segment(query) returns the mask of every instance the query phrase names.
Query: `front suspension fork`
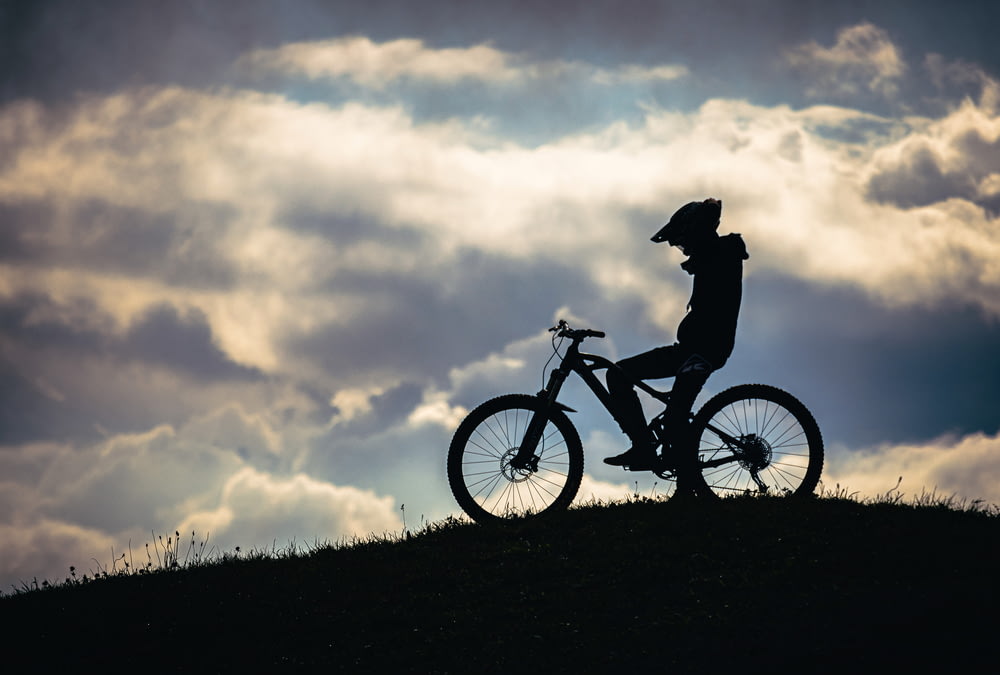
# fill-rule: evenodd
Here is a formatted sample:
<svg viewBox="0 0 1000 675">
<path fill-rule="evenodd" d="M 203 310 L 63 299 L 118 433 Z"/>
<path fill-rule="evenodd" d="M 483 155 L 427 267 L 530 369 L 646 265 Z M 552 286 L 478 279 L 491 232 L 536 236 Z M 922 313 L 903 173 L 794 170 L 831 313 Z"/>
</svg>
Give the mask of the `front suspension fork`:
<svg viewBox="0 0 1000 675">
<path fill-rule="evenodd" d="M 542 404 L 533 414 L 517 452 L 511 460 L 510 464 L 513 469 L 537 472 L 539 462 L 541 458 L 536 451 L 549 418 L 551 409 L 556 406 L 556 399 L 567 374 L 560 369 L 556 369 L 551 373 L 547 387 L 538 393 L 538 399 Z"/>
<path fill-rule="evenodd" d="M 521 444 L 517 452 L 510 462 L 511 467 L 516 470 L 525 470 L 537 473 L 540 456 L 535 453 L 546 424 L 548 416 L 544 409 L 537 411 L 533 414 Z"/>
</svg>

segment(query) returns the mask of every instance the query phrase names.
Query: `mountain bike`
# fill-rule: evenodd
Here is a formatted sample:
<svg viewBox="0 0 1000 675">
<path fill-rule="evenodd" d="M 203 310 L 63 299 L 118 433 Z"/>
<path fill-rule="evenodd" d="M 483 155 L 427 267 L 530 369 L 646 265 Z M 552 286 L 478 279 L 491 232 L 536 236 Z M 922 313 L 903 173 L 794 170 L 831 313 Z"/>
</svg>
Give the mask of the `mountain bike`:
<svg viewBox="0 0 1000 675">
<path fill-rule="evenodd" d="M 571 328 L 564 320 L 552 328 L 553 358 L 560 358 L 543 389 L 536 394 L 507 394 L 489 400 L 471 411 L 456 430 L 447 453 L 447 473 L 452 493 L 463 510 L 477 522 L 494 522 L 516 517 L 537 516 L 567 508 L 578 492 L 583 475 L 583 449 L 579 434 L 567 414 L 577 412 L 556 399 L 569 374 L 578 374 L 614 418 L 612 397 L 595 372 L 618 366 L 605 358 L 578 350 L 584 339 L 606 337 L 603 331 Z M 680 438 L 667 438 L 665 426 L 671 395 L 625 373 L 634 385 L 664 404 L 664 409 L 648 423 L 657 444 L 658 465 L 650 471 L 675 487 L 674 493 L 713 499 L 732 494 L 795 496 L 811 495 L 819 480 L 824 458 L 822 436 L 814 417 L 800 401 L 784 390 L 764 384 L 747 384 L 731 387 L 710 398 L 696 414 L 688 412 L 687 428 Z M 561 345 L 568 339 L 571 344 L 560 354 Z"/>
</svg>

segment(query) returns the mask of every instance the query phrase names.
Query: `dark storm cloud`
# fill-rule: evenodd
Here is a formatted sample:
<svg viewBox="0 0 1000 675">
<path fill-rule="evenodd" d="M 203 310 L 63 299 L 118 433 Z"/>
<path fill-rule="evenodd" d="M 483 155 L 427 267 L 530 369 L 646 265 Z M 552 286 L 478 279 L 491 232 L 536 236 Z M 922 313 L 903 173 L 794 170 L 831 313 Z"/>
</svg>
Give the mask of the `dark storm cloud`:
<svg viewBox="0 0 1000 675">
<path fill-rule="evenodd" d="M 169 213 L 151 213 L 145 210 L 118 206 L 98 200 L 88 200 L 59 208 L 47 201 L 29 200 L 16 203 L 0 203 L 0 261 L 16 264 L 42 265 L 65 269 L 83 269 L 158 280 L 180 287 L 229 288 L 234 284 L 235 271 L 222 255 L 216 233 L 223 232 L 233 216 L 232 209 L 223 206 L 186 203 Z"/>
<path fill-rule="evenodd" d="M 4 344 L 11 349 L 18 348 L 37 353 L 43 358 L 46 352 L 61 352 L 79 359 L 96 358 L 112 358 L 124 365 L 134 362 L 164 366 L 204 380 L 223 379 L 253 379 L 259 376 L 258 372 L 233 363 L 214 343 L 211 329 L 205 316 L 197 309 L 181 314 L 172 306 L 164 304 L 153 306 L 136 319 L 123 336 L 115 334 L 112 319 L 86 300 L 79 299 L 66 306 L 35 294 L 0 300 L 0 320 Z M 88 316 L 86 325 L 78 324 L 74 318 Z"/>
<path fill-rule="evenodd" d="M 293 340 L 286 348 L 315 362 L 330 376 L 358 384 L 358 378 L 372 371 L 424 381 L 428 376 L 442 381 L 452 366 L 475 360 L 547 325 L 562 299 L 600 297 L 585 271 L 563 266 L 511 259 L 470 250 L 461 254 L 431 281 L 400 275 L 352 273 L 336 275 L 330 289 L 334 292 L 362 290 L 369 301 L 366 310 L 347 325 L 332 326 Z"/>
<path fill-rule="evenodd" d="M 167 3 L 131 2 L 127 0 L 102 0 L 92 3 L 80 3 L 69 0 L 49 0 L 42 2 L 11 0 L 0 5 L 0 101 L 29 97 L 46 101 L 70 99 L 83 91 L 105 92 L 120 89 L 123 84 L 133 86 L 179 82 L 196 85 L 212 83 L 237 54 L 274 34 L 274 24 L 269 22 L 264 2 L 223 2 L 206 4 L 190 0 Z"/>
<path fill-rule="evenodd" d="M 818 286 L 797 280 L 756 276 L 747 280 L 737 349 L 727 367 L 713 381 L 766 381 L 796 392 L 815 413 L 828 440 L 860 448 L 888 441 L 920 441 L 949 433 L 996 432 L 1000 424 L 994 403 L 1000 399 L 1000 324 L 973 308 L 958 306 L 933 309 L 886 307 L 851 289 Z"/>
<path fill-rule="evenodd" d="M 4 359 L 0 361 L 0 446 L 13 445 L 39 440 L 54 440 L 61 441 L 97 438 L 99 435 L 93 427 L 93 418 L 88 412 L 74 405 L 65 403 L 61 394 L 53 390 L 46 391 L 43 384 Z"/>
<path fill-rule="evenodd" d="M 865 21 L 892 27 L 891 37 L 901 42 L 904 53 L 959 53 L 995 72 L 1000 72 L 1000 59 L 989 27 L 1000 21 L 1000 9 L 991 2 L 964 2 L 960 12 L 948 3 L 890 0 L 874 4 L 860 0 L 838 2 L 766 0 L 750 4 L 736 0 L 706 0 L 696 3 L 657 1 L 630 3 L 626 11 L 614 0 L 486 3 L 439 0 L 417 3 L 406 0 L 373 0 L 363 3 L 332 3 L 316 0 L 276 3 L 259 0 L 222 0 L 210 3 L 187 0 L 165 3 L 139 3 L 122 0 L 82 3 L 67 0 L 40 2 L 5 2 L 0 5 L 0 102 L 29 97 L 45 101 L 69 99 L 82 91 L 103 92 L 150 84 L 176 84 L 199 87 L 217 83 L 241 55 L 251 50 L 346 35 L 365 35 L 376 41 L 419 36 L 433 46 L 465 46 L 489 42 L 506 51 L 528 53 L 533 59 L 580 59 L 597 65 L 683 63 L 698 73 L 690 92 L 660 102 L 688 109 L 713 96 L 724 86 L 727 96 L 770 102 L 795 94 L 778 64 L 782 50 L 807 42 L 830 44 L 837 28 Z"/>
<path fill-rule="evenodd" d="M 255 379 L 261 376 L 258 371 L 238 365 L 229 359 L 214 342 L 211 328 L 205 316 L 200 310 L 192 309 L 181 315 L 173 305 L 162 304 L 150 308 L 134 322 L 120 343 L 113 347 L 114 353 L 145 363 L 162 365 L 205 380 L 230 379 Z"/>
<path fill-rule="evenodd" d="M 446 389 L 449 370 L 502 351 L 507 344 L 534 335 L 552 325 L 555 310 L 565 307 L 613 333 L 618 326 L 626 349 L 631 349 L 635 341 L 630 339 L 638 321 L 640 332 L 657 333 L 653 325 L 644 323 L 645 299 L 628 294 L 613 298 L 593 280 L 584 260 L 553 259 L 554 252 L 519 259 L 470 248 L 441 259 L 433 251 L 434 241 L 430 234 L 381 226 L 377 219 L 297 212 L 281 219 L 294 229 L 318 233 L 339 247 L 362 241 L 377 241 L 387 260 L 418 258 L 422 249 L 428 252 L 426 269 L 391 271 L 335 270 L 325 290 L 333 294 L 365 298 L 364 310 L 345 325 L 340 323 L 289 339 L 283 350 L 305 357 L 342 386 L 370 387 L 375 383 L 364 379 L 365 373 L 387 375 L 426 386 L 428 379 Z M 680 257 L 672 257 L 667 249 L 647 246 L 647 238 L 669 215 L 634 209 L 624 212 L 628 230 L 621 233 L 623 240 L 635 235 L 640 254 L 634 262 L 638 270 L 652 259 L 659 266 L 664 283 L 650 294 L 669 292 L 669 276 L 688 276 L 679 270 Z M 477 389 L 471 382 L 455 393 L 454 404 L 471 405 L 489 389 Z M 377 406 L 373 414 L 383 425 L 395 420 L 386 418 Z"/>
<path fill-rule="evenodd" d="M 0 405 L 3 409 L 0 444 L 44 440 L 92 442 L 108 432 L 139 430 L 159 423 L 177 421 L 182 403 L 167 407 L 157 397 L 170 397 L 170 391 L 129 394 L 130 379 L 150 368 L 163 368 L 201 385 L 225 382 L 256 382 L 262 377 L 257 371 L 233 363 L 214 343 L 206 318 L 195 310 L 182 315 L 169 305 L 153 306 L 122 335 L 115 334 L 112 319 L 83 299 L 64 306 L 44 296 L 26 295 L 0 300 Z M 86 324 L 75 320 L 87 316 Z"/>
<path fill-rule="evenodd" d="M 66 351 L 80 356 L 106 353 L 109 342 L 108 335 L 113 331 L 113 319 L 88 299 L 78 298 L 66 303 L 59 303 L 42 294 L 31 293 L 0 299 L 0 337 L 8 347 L 23 346 L 42 351 Z M 85 324 L 76 320 L 82 317 L 87 317 Z"/>
<path fill-rule="evenodd" d="M 877 141 L 884 141 L 890 139 L 892 134 L 898 132 L 901 127 L 900 121 L 870 117 L 856 116 L 849 119 L 841 120 L 835 125 L 813 125 L 809 127 L 810 131 L 825 139 L 851 144 L 860 144 L 865 145 Z"/>
<path fill-rule="evenodd" d="M 939 160 L 933 151 L 925 146 L 912 151 L 906 159 L 905 163 L 891 170 L 882 171 L 871 178 L 868 188 L 869 197 L 881 203 L 890 203 L 905 208 L 924 206 L 938 202 L 953 196 L 968 198 L 975 195 L 975 184 L 970 175 L 942 170 Z"/>
<path fill-rule="evenodd" d="M 57 321 L 32 321 L 32 315 L 40 311 L 51 313 L 67 311 L 65 307 L 59 308 L 46 297 L 27 295 L 0 300 L 0 411 L 0 443 L 20 443 L 39 439 L 64 440 L 81 437 L 96 438 L 91 411 L 73 401 L 68 401 L 65 393 L 44 378 L 38 362 L 50 361 L 53 354 L 68 355 L 75 361 L 103 352 L 105 342 L 100 333 L 91 328 L 71 328 Z M 94 324 L 101 324 L 101 313 L 85 301 L 79 301 L 67 310 L 74 315 L 90 315 Z M 103 319 L 110 325 L 110 316 Z"/>
<path fill-rule="evenodd" d="M 368 241 L 377 241 L 379 245 L 391 249 L 416 249 L 427 244 L 428 235 L 418 230 L 395 227 L 388 227 L 370 215 L 358 212 L 348 214 L 307 208 L 296 204 L 287 204 L 275 214 L 275 221 L 284 227 L 295 232 L 317 234 L 337 246 L 346 247 Z"/>
<path fill-rule="evenodd" d="M 382 432 L 387 429 L 401 425 L 422 400 L 423 388 L 415 383 L 405 382 L 401 385 L 391 388 L 383 393 L 372 396 L 369 402 L 371 406 L 370 410 L 348 421 L 337 429 L 337 438 L 361 438 Z M 333 413 L 343 412 L 334 406 Z"/>
<path fill-rule="evenodd" d="M 876 173 L 869 182 L 868 193 L 873 200 L 906 208 L 925 206 L 953 197 L 965 199 L 981 206 L 993 217 L 1000 214 L 1000 192 L 983 195 L 979 187 L 984 180 L 1000 171 L 1000 139 L 989 141 L 977 130 L 972 129 L 954 139 L 951 150 L 959 159 L 948 164 L 926 144 L 918 144 L 908 149 L 898 164 Z"/>
</svg>

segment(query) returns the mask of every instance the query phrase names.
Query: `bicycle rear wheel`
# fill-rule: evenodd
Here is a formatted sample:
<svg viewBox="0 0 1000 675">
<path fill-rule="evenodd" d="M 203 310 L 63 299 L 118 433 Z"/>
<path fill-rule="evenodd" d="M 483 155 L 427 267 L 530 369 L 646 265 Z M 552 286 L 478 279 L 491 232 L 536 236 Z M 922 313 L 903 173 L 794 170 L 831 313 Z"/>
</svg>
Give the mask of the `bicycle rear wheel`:
<svg viewBox="0 0 1000 675">
<path fill-rule="evenodd" d="M 489 400 L 472 411 L 456 430 L 448 452 L 447 470 L 450 487 L 457 502 L 468 515 L 478 522 L 496 522 L 511 518 L 542 514 L 564 509 L 571 503 L 579 488 L 583 473 L 583 450 L 577 431 L 566 415 L 558 410 L 551 410 L 535 453 L 540 458 L 536 470 L 511 468 L 510 462 L 518 450 L 532 417 L 542 409 L 543 404 L 537 397 L 521 394 L 511 394 Z"/>
<path fill-rule="evenodd" d="M 809 410 L 791 394 L 770 385 L 750 384 L 730 388 L 710 399 L 693 419 L 692 428 L 697 446 L 697 460 L 693 480 L 695 491 L 702 496 L 718 497 L 730 494 L 761 494 L 793 496 L 810 495 L 817 486 L 823 466 L 823 441 L 818 425 Z"/>
</svg>

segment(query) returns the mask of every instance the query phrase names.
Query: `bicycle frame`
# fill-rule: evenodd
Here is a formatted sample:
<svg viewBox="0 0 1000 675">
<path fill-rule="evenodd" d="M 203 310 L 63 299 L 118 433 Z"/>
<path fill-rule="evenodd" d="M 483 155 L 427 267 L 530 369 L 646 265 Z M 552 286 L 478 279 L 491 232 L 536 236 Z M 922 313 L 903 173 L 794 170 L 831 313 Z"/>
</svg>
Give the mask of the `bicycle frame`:
<svg viewBox="0 0 1000 675">
<path fill-rule="evenodd" d="M 577 412 L 559 401 L 564 383 L 575 372 L 620 425 L 618 379 L 626 391 L 643 392 L 665 407 L 646 422 L 653 456 L 642 457 L 643 462 L 621 467 L 627 471 L 648 471 L 667 482 L 672 493 L 715 499 L 728 494 L 810 496 L 818 484 L 823 462 L 823 439 L 818 426 L 807 406 L 786 391 L 766 384 L 740 384 L 712 393 L 696 411 L 687 408 L 690 398 L 676 396 L 676 383 L 668 392 L 660 391 L 638 379 L 644 372 L 633 373 L 605 357 L 582 352 L 580 344 L 588 337 L 606 337 L 602 331 L 572 328 L 562 319 L 552 329 L 552 353 L 545 365 L 544 387 L 535 394 L 517 393 L 496 396 L 473 408 L 457 428 L 448 449 L 447 474 L 452 493 L 465 512 L 479 522 L 502 522 L 511 517 L 559 511 L 570 507 L 584 479 L 584 449 L 579 430 L 568 413 Z M 611 388 L 600 371 L 611 376 Z M 633 408 L 626 408 L 620 415 L 631 415 Z"/>
<path fill-rule="evenodd" d="M 556 400 L 564 383 L 571 373 L 575 373 L 583 380 L 613 418 L 617 420 L 611 395 L 607 388 L 595 375 L 596 371 L 614 368 L 621 370 L 615 363 L 604 357 L 579 351 L 579 345 L 587 335 L 583 334 L 569 335 L 572 341 L 562 358 L 559 366 L 551 372 L 546 387 L 537 394 L 545 403 L 544 410 L 534 415 L 517 454 L 510 462 L 514 468 L 537 470 L 538 457 L 533 454 L 541 436 L 550 409 L 554 407 L 570 412 L 577 412 Z M 670 394 L 655 389 L 624 371 L 620 370 L 631 383 L 665 404 L 669 402 Z"/>
<path fill-rule="evenodd" d="M 585 331 L 574 331 L 567 335 L 572 341 L 562 358 L 559 366 L 551 372 L 547 384 L 537 395 L 545 403 L 544 408 L 533 416 L 517 453 L 511 460 L 511 466 L 516 469 L 536 471 L 540 458 L 534 454 L 548 418 L 548 411 L 553 407 L 569 412 L 577 412 L 571 408 L 557 401 L 561 388 L 571 373 L 579 375 L 613 418 L 618 420 L 610 392 L 595 374 L 596 371 L 614 368 L 618 369 L 630 383 L 668 406 L 671 393 L 657 390 L 623 370 L 615 363 L 604 357 L 579 351 L 579 344 L 587 337 L 596 334 Z M 744 450 L 747 439 L 737 438 L 709 423 L 706 428 L 713 432 L 727 445 L 734 449 Z M 739 453 L 701 462 L 702 466 L 706 468 L 721 466 L 739 460 Z M 689 419 L 693 412 L 688 411 Z"/>
</svg>

